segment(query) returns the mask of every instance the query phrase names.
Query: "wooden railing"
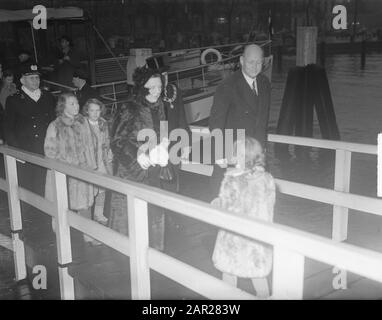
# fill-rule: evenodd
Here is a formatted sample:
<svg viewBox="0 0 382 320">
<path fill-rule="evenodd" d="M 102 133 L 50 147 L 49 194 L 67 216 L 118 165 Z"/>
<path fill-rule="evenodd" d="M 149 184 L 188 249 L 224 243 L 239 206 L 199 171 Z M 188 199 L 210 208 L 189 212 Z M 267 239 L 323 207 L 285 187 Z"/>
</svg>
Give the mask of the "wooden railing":
<svg viewBox="0 0 382 320">
<path fill-rule="evenodd" d="M 377 155 L 377 145 L 372 145 L 339 141 L 310 138 L 271 134 L 269 134 L 268 139 L 269 143 L 273 143 L 286 144 L 335 150 L 335 161 L 334 184 L 333 189 L 322 188 L 300 183 L 293 182 L 280 179 L 276 179 L 280 192 L 294 196 L 333 205 L 333 213 L 332 236 L 333 240 L 342 241 L 347 240 L 348 220 L 348 209 L 358 210 L 377 215 L 382 215 L 382 200 L 376 198 L 363 196 L 349 193 L 351 170 L 351 157 L 352 153 L 360 153 L 373 155 Z M 209 139 L 210 135 L 208 128 L 195 126 L 190 126 L 193 133 L 199 135 L 203 139 Z M 210 172 L 207 168 L 211 165 L 204 165 L 205 169 L 199 172 Z"/>
<path fill-rule="evenodd" d="M 382 254 L 377 252 L 337 241 L 278 224 L 265 222 L 232 215 L 199 201 L 158 189 L 72 166 L 8 147 L 0 146 L 0 153 L 5 154 L 6 180 L 0 178 L 0 188 L 8 193 L 9 206 L 16 275 L 17 280 L 25 279 L 26 275 L 24 245 L 18 234 L 22 231 L 20 200 L 24 201 L 55 218 L 61 299 L 74 299 L 74 290 L 73 279 L 68 273 L 68 266 L 72 261 L 70 238 L 70 227 L 86 234 L 125 255 L 130 257 L 131 289 L 133 299 L 150 299 L 150 268 L 208 298 L 215 299 L 255 299 L 256 297 L 176 259 L 149 247 L 148 240 L 148 219 L 147 204 L 150 203 L 198 220 L 272 245 L 274 249 L 272 292 L 272 299 L 303 299 L 304 263 L 306 257 L 355 273 L 382 283 Z M 129 238 L 95 222 L 80 216 L 68 209 L 68 199 L 66 181 L 66 175 L 127 195 L 129 226 Z M 377 214 L 382 212 L 382 200 L 374 198 L 354 195 L 345 190 L 330 190 L 282 180 L 276 180 L 281 192 L 332 204 L 341 208 L 350 208 Z M 55 198 L 52 202 L 18 186 L 16 158 L 53 170 Z M 313 145 L 317 147 L 321 145 L 339 150 L 339 162 L 343 153 L 352 152 L 376 153 L 376 147 L 340 142 L 270 135 L 270 140 L 275 142 Z M 345 170 L 337 174 L 340 178 L 349 170 L 348 165 Z M 346 156 L 341 159 L 348 161 Z"/>
</svg>

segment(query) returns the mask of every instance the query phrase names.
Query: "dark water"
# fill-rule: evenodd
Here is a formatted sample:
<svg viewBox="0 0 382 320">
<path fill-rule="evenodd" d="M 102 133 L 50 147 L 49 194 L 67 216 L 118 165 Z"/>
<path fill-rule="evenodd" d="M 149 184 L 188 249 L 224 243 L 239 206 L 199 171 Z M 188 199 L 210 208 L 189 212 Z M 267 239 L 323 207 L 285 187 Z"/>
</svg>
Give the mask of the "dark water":
<svg viewBox="0 0 382 320">
<path fill-rule="evenodd" d="M 326 68 L 338 125 L 342 141 L 370 144 L 377 145 L 377 134 L 382 131 L 382 53 L 367 55 L 365 70 L 361 68 L 360 56 L 348 54 L 329 56 L 326 61 Z M 334 152 L 313 148 L 308 149 L 303 157 L 290 148 L 290 156 L 278 158 L 274 155 L 273 143 L 269 151 L 270 169 L 275 177 L 322 187 L 333 189 L 334 181 Z M 331 206 L 280 195 L 283 200 L 278 202 L 279 222 L 288 223 L 289 217 L 301 218 L 301 225 L 305 230 L 318 231 L 322 226 L 320 233 L 330 236 Z M 352 164 L 350 192 L 363 195 L 375 197 L 377 185 L 377 157 L 373 155 L 368 155 L 352 153 Z M 272 102 L 270 118 L 270 133 L 275 133 L 288 70 L 295 65 L 295 57 L 283 59 L 283 69 L 281 73 L 274 68 L 272 78 Z M 322 138 L 316 118 L 314 124 L 314 138 Z"/>
<path fill-rule="evenodd" d="M 325 66 L 327 73 L 339 129 L 341 136 L 341 140 L 355 142 L 371 144 L 376 144 L 377 134 L 381 131 L 382 121 L 382 53 L 377 54 L 371 54 L 367 56 L 365 69 L 361 70 L 360 55 L 335 55 L 327 57 Z M 275 67 L 272 77 L 272 105 L 270 118 L 271 132 L 276 127 L 285 84 L 289 68 L 295 66 L 295 60 L 290 58 L 283 60 L 283 73 L 278 73 Z M 315 136 L 319 138 L 320 134 L 316 122 Z"/>
</svg>

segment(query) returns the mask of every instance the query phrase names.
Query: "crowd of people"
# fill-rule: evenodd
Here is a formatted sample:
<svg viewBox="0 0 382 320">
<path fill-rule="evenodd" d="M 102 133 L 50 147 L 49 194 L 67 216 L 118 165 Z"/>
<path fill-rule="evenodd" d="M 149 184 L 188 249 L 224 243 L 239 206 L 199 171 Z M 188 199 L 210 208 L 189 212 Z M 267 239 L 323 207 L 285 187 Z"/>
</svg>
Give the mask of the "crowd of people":
<svg viewBox="0 0 382 320">
<path fill-rule="evenodd" d="M 104 119 L 105 107 L 96 91 L 86 83 L 86 74 L 77 69 L 73 71 L 72 82 L 78 91 L 61 93 L 57 99 L 48 92 L 40 88 L 40 68 L 30 60 L 18 69 L 20 85 L 19 90 L 13 80 L 13 72 L 0 70 L 2 81 L 0 97 L 2 117 L 0 142 L 20 149 L 83 168 L 175 192 L 179 191 L 179 166 L 168 161 L 162 162 L 152 156 L 150 148 L 136 138 L 141 129 L 152 129 L 158 138 L 156 145 L 168 150 L 170 142 L 162 138 L 160 133 L 161 121 L 168 120 L 168 129 L 182 128 L 187 129 L 182 93 L 175 85 L 167 83 L 166 75 L 145 66 L 136 69 L 133 76 L 135 85 L 130 99 L 119 108 L 109 122 Z M 265 171 L 265 148 L 270 99 L 270 86 L 266 78 L 260 74 L 264 52 L 257 45 L 246 46 L 240 61 L 242 67 L 220 85 L 216 92 L 210 118 L 210 129 L 245 129 L 247 136 L 241 145 L 238 140 L 234 148 L 237 152 L 232 160 L 236 168 L 227 169 L 228 159 L 215 159 L 216 167 L 211 178 L 213 205 L 239 215 L 272 221 L 275 198 L 275 186 L 272 176 Z M 222 230 L 218 233 L 212 258 L 216 268 L 222 271 L 224 280 L 235 283 L 237 277 L 251 278 L 258 294 L 267 296 L 268 292 L 265 277 L 270 273 L 272 264 L 272 248 Z M 127 198 L 123 195 L 115 192 L 110 193 L 110 210 L 106 217 L 105 202 L 107 192 L 100 187 L 73 177 L 68 177 L 68 197 L 70 209 L 87 218 L 92 219 L 128 236 Z M 28 163 L 18 162 L 19 185 L 49 199 L 54 199 L 52 172 Z M 165 228 L 166 222 L 163 208 L 148 204 L 151 247 L 165 251 Z M 99 244 L 96 240 L 84 234 L 84 241 L 93 245 Z M 52 229 L 57 229 L 53 218 Z M 23 211 L 36 209 L 23 207 Z M 237 161 L 241 156 L 245 161 Z"/>
</svg>

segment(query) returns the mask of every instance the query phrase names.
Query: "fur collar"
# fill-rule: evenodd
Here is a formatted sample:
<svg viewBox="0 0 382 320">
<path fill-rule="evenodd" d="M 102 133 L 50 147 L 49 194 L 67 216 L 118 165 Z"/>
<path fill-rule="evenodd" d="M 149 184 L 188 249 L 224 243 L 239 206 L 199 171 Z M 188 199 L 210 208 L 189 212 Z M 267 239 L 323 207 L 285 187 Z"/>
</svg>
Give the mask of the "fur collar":
<svg viewBox="0 0 382 320">
<path fill-rule="evenodd" d="M 63 113 L 58 118 L 58 122 L 63 125 L 66 126 L 72 126 L 76 123 L 78 123 L 78 122 L 82 124 L 85 122 L 85 117 L 80 114 L 78 114 L 73 118 L 68 117 L 68 116 Z"/>
</svg>

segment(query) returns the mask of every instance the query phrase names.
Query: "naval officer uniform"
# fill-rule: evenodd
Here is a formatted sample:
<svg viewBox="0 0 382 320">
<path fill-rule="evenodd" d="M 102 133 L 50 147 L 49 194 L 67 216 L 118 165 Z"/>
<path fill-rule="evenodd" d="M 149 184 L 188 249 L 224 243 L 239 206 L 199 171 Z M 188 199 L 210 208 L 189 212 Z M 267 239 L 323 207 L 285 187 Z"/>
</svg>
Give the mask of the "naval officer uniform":
<svg viewBox="0 0 382 320">
<path fill-rule="evenodd" d="M 4 134 L 6 143 L 10 146 L 18 148 L 22 150 L 42 155 L 44 155 L 44 142 L 46 133 L 49 123 L 55 119 L 55 109 L 56 101 L 52 94 L 46 91 L 39 89 L 33 91 L 29 90 L 23 85 L 21 90 L 13 95 L 7 98 L 6 103 L 4 122 Z M 24 187 L 44 197 L 46 170 L 38 166 L 28 163 L 23 164 L 19 163 L 18 170 L 19 184 Z M 37 65 L 30 63 L 23 68 L 22 72 L 22 76 L 39 75 L 39 70 Z"/>
</svg>

